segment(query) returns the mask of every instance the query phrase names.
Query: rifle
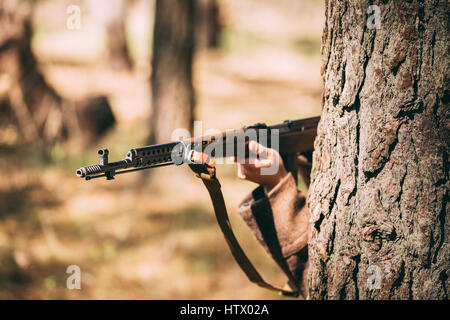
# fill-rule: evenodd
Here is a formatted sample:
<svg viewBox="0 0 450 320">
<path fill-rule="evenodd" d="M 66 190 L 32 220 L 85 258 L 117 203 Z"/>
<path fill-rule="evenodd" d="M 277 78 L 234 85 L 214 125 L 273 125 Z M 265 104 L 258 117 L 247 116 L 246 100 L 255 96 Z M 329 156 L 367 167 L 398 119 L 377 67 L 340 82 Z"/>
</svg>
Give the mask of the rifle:
<svg viewBox="0 0 450 320">
<path fill-rule="evenodd" d="M 201 178 L 209 193 L 212 201 L 217 221 L 235 259 L 250 280 L 260 286 L 288 296 L 298 296 L 299 289 L 293 276 L 286 264 L 280 263 L 283 259 L 276 259 L 278 264 L 288 277 L 289 281 L 290 291 L 275 287 L 267 283 L 260 275 L 249 260 L 238 243 L 231 228 L 219 181 L 216 176 L 216 168 L 207 164 L 195 163 L 193 159 L 193 151 L 202 152 L 209 157 L 228 157 L 235 156 L 246 159 L 257 157 L 248 150 L 248 142 L 254 140 L 268 147 L 273 147 L 280 153 L 287 171 L 291 172 L 296 180 L 298 176 L 297 158 L 299 154 L 306 155 L 310 161 L 320 116 L 306 119 L 288 120 L 280 124 L 269 126 L 263 123 L 259 123 L 236 130 L 228 130 L 216 135 L 203 136 L 162 144 L 153 145 L 131 149 L 123 160 L 109 162 L 108 157 L 109 153 L 108 149 L 100 149 L 98 152 L 99 164 L 83 167 L 76 170 L 76 175 L 87 180 L 104 177 L 108 180 L 113 180 L 116 175 L 165 166 L 188 164 L 197 177 Z"/>
</svg>

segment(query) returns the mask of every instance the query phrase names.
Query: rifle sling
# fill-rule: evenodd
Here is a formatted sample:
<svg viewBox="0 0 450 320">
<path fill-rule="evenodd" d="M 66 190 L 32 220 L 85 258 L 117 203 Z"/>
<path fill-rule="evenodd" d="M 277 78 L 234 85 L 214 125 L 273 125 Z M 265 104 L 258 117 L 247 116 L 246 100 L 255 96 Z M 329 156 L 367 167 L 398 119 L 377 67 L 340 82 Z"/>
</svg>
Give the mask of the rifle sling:
<svg viewBox="0 0 450 320">
<path fill-rule="evenodd" d="M 231 251 L 233 256 L 250 281 L 261 287 L 277 292 L 285 296 L 292 296 L 297 297 L 299 294 L 299 288 L 292 273 L 286 265 L 279 265 L 283 271 L 287 276 L 289 280 L 288 284 L 292 290 L 290 291 L 276 287 L 266 282 L 259 273 L 248 258 L 238 242 L 232 230 L 222 192 L 220 183 L 215 176 L 215 170 L 212 175 L 205 165 L 195 164 L 190 164 L 189 166 L 196 175 L 200 178 L 208 191 L 213 205 L 216 218 L 219 226 Z"/>
</svg>

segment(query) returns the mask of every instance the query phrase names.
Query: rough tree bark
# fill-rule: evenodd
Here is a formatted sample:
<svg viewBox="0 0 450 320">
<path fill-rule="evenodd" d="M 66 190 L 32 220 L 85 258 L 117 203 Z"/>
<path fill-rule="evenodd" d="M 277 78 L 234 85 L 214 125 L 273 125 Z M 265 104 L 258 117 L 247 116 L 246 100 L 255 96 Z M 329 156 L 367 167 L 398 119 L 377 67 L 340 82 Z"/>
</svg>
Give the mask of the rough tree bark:
<svg viewBox="0 0 450 320">
<path fill-rule="evenodd" d="M 321 71 L 324 83 L 322 116 L 316 141 L 309 201 L 311 220 L 309 251 L 310 263 L 309 286 L 311 299 L 448 299 L 449 247 L 448 195 L 449 179 L 448 170 L 449 138 L 449 32 L 448 23 L 449 5 L 447 1 L 331 1 L 326 2 L 326 22 L 322 42 L 323 67 Z M 381 29 L 370 29 L 367 24 L 369 5 L 378 5 L 381 11 Z"/>
<path fill-rule="evenodd" d="M 176 0 L 170 1 L 156 0 L 152 69 L 152 105 L 151 132 L 150 139 L 151 143 L 168 142 L 174 129 L 181 128 L 192 131 L 194 112 L 194 91 L 192 81 L 192 63 L 194 48 L 194 30 L 195 0 Z"/>
</svg>

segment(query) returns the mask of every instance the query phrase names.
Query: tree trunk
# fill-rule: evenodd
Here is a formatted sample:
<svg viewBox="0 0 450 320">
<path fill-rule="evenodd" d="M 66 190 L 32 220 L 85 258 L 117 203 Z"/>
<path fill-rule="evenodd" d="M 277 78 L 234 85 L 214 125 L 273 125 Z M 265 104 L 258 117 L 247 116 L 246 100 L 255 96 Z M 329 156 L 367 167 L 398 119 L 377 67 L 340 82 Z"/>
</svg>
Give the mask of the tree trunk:
<svg viewBox="0 0 450 320">
<path fill-rule="evenodd" d="M 330 1 L 326 5 L 326 22 L 322 42 L 324 91 L 322 116 L 315 145 L 309 203 L 311 214 L 309 253 L 311 267 L 309 277 L 310 299 L 448 299 L 449 245 L 448 205 L 449 103 L 449 37 L 448 20 L 449 6 L 447 1 Z M 380 6 L 380 29 L 373 29 L 373 10 L 366 11 L 371 4 Z"/>
<path fill-rule="evenodd" d="M 37 146 L 45 151 L 49 151 L 51 146 L 70 137 L 79 137 L 82 144 L 94 143 L 101 135 L 114 125 L 115 119 L 110 106 L 105 97 L 87 97 L 79 101 L 71 102 L 64 99 L 48 84 L 41 71 L 37 60 L 31 48 L 31 40 L 32 36 L 31 21 L 32 4 L 27 1 L 10 1 L 0 8 L 0 146 L 21 145 L 22 141 L 29 145 Z"/>
<path fill-rule="evenodd" d="M 192 65 L 194 46 L 194 6 L 195 0 L 175 0 L 171 1 L 157 0 L 156 3 L 152 71 L 152 105 L 153 109 L 151 123 L 151 143 L 168 142 L 174 129 L 182 128 L 192 131 L 194 106 L 194 91 L 192 81 Z"/>
<path fill-rule="evenodd" d="M 133 64 L 130 55 L 127 44 L 126 33 L 127 4 L 124 0 L 114 1 L 109 0 L 109 7 L 108 11 L 113 12 L 111 19 L 107 25 L 106 25 L 108 37 L 108 45 L 109 59 L 113 67 L 117 69 L 132 69 Z M 115 11 L 111 11 L 111 4 L 114 4 Z"/>
<path fill-rule="evenodd" d="M 196 23 L 195 28 L 195 41 L 196 49 L 208 49 L 217 48 L 219 45 L 220 35 L 222 30 L 222 26 L 220 18 L 219 9 L 220 9 L 217 0 L 196 0 L 196 15 L 195 19 Z"/>
<path fill-rule="evenodd" d="M 119 70 L 122 69 L 132 69 L 133 64 L 127 44 L 126 33 L 126 27 L 127 11 L 130 0 L 127 1 L 123 0 L 89 0 L 87 4 L 90 14 L 95 20 L 98 23 L 106 28 L 107 38 L 107 48 L 108 56 L 107 63 L 110 68 Z"/>
<path fill-rule="evenodd" d="M 0 77 L 2 81 L 3 92 L 0 92 L 0 101 L 2 112 L 2 118 L 0 122 L 0 128 L 14 124 L 19 128 L 24 140 L 30 144 L 39 144 L 40 142 L 53 143 L 66 137 L 68 125 L 61 98 L 46 82 L 39 69 L 37 61 L 31 49 L 31 9 L 28 1 L 16 1 L 5 4 L 0 10 Z"/>
</svg>

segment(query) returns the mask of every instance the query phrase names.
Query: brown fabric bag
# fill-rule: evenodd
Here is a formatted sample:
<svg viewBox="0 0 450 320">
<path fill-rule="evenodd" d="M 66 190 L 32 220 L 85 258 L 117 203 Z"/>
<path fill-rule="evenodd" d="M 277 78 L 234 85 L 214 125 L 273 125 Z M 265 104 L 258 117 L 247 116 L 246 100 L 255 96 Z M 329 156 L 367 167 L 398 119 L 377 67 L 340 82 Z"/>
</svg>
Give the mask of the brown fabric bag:
<svg viewBox="0 0 450 320">
<path fill-rule="evenodd" d="M 302 297 L 307 298 L 307 288 L 308 256 L 307 251 L 309 220 L 309 212 L 306 202 L 306 197 L 303 193 L 299 192 L 293 176 L 289 173 L 284 179 L 267 194 L 261 186 L 255 189 L 252 193 L 245 197 L 239 206 L 238 212 L 249 227 L 258 241 L 265 249 L 272 258 L 280 265 L 287 264 L 295 278 L 301 290 Z"/>
</svg>

